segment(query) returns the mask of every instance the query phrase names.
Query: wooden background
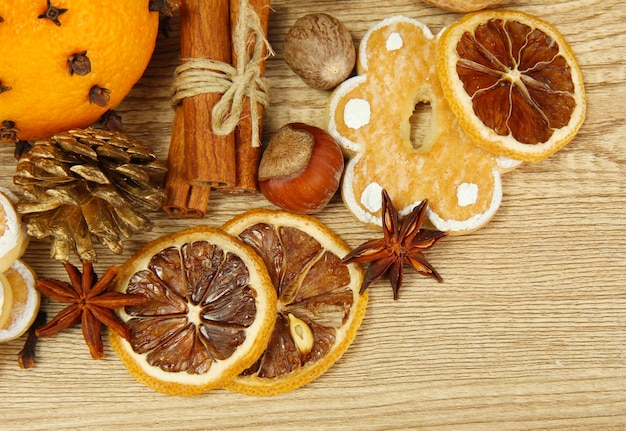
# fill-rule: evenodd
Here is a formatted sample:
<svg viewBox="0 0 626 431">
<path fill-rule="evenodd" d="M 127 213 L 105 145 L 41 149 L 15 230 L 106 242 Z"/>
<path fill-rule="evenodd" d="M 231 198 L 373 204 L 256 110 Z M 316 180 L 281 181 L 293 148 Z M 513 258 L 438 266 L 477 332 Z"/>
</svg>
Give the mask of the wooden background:
<svg viewBox="0 0 626 431">
<path fill-rule="evenodd" d="M 387 280 L 372 287 L 367 315 L 351 349 L 325 374 L 305 387 L 274 398 L 255 398 L 219 390 L 187 399 L 160 395 L 135 382 L 105 341 L 105 359 L 92 361 L 77 327 L 40 342 L 36 368 L 20 370 L 15 359 L 24 339 L 0 345 L 0 430 L 130 429 L 225 430 L 249 429 L 345 430 L 412 429 L 447 430 L 626 430 L 626 178 L 624 174 L 626 135 L 626 9 L 620 0 L 529 1 L 504 0 L 503 6 L 520 9 L 550 20 L 569 40 L 583 70 L 588 96 L 588 117 L 577 138 L 567 147 L 544 162 L 525 165 L 503 177 L 504 202 L 492 222 L 473 235 L 445 239 L 427 255 L 445 279 L 444 284 L 409 273 L 399 300 L 394 302 Z M 389 15 L 402 14 L 422 20 L 435 32 L 460 17 L 428 6 L 418 0 L 352 0 L 332 1 L 274 0 L 269 37 L 277 55 L 267 62 L 267 75 L 271 80 L 271 104 L 265 120 L 265 140 L 285 122 L 302 121 L 321 126 L 329 93 L 310 89 L 286 67 L 281 54 L 283 37 L 297 17 L 316 10 L 331 13 L 346 23 L 357 43 L 368 28 Z M 178 24 L 174 19 L 169 40 L 160 36 L 153 60 L 144 77 L 118 109 L 124 120 L 126 132 L 144 140 L 166 158 L 173 117 L 168 98 L 172 74 L 179 61 Z M 123 256 L 114 256 L 99 248 L 98 271 L 125 261 L 144 242 L 186 226 L 202 223 L 217 226 L 248 207 L 272 207 L 263 197 L 225 197 L 214 193 L 206 219 L 190 221 L 154 214 L 155 229 L 128 242 Z M 337 196 L 318 217 L 353 246 L 379 235 L 353 220 Z M 48 258 L 49 243 L 33 241 L 24 259 L 43 277 L 66 278 L 61 266 Z M 14 188 L 12 148 L 0 147 L 0 185 Z M 59 310 L 59 304 L 44 301 L 43 307 L 52 314 Z"/>
</svg>

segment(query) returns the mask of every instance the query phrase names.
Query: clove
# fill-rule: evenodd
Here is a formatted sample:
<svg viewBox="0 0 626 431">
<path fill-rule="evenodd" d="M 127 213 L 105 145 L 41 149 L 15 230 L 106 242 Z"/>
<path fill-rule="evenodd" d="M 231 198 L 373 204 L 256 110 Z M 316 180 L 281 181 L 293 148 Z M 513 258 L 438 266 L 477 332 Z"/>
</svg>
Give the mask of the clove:
<svg viewBox="0 0 626 431">
<path fill-rule="evenodd" d="M 35 362 L 36 345 L 38 340 L 36 333 L 37 328 L 41 327 L 47 321 L 47 316 L 45 312 L 39 311 L 38 315 L 28 331 L 28 335 L 23 348 L 18 354 L 18 363 L 21 368 L 26 369 L 32 368 L 34 366 Z"/>
<path fill-rule="evenodd" d="M 80 76 L 84 76 L 91 72 L 91 64 L 90 60 L 87 56 L 87 51 L 85 50 L 79 53 L 71 55 L 68 59 L 69 70 L 71 75 L 75 74 Z"/>
<path fill-rule="evenodd" d="M 104 107 L 108 105 L 110 98 L 110 90 L 106 89 L 107 88 L 97 86 L 93 86 L 90 90 L 89 95 L 89 103 Z"/>
<path fill-rule="evenodd" d="M 10 120 L 4 120 L 0 125 L 0 142 L 17 142 L 17 134 L 19 131 L 14 122 Z"/>
</svg>

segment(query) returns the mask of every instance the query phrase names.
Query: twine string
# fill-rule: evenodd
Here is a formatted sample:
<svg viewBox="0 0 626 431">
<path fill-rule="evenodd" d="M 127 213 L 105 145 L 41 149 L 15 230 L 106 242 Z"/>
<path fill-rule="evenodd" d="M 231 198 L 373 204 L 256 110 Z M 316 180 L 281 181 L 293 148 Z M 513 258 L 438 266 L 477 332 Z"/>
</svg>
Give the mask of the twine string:
<svg viewBox="0 0 626 431">
<path fill-rule="evenodd" d="M 249 100 L 252 131 L 251 144 L 255 147 L 260 146 L 260 116 L 258 103 L 265 107 L 269 104 L 269 87 L 267 78 L 261 76 L 261 66 L 265 58 L 264 50 L 267 49 L 268 55 L 274 54 L 266 37 L 259 16 L 246 0 L 242 0 L 232 39 L 236 60 L 236 68 L 227 63 L 205 58 L 196 58 L 188 59 L 176 68 L 172 90 L 172 104 L 176 106 L 186 98 L 208 93 L 215 93 L 223 95 L 212 109 L 212 129 L 217 135 L 224 136 L 232 133 L 240 121 L 246 96 Z M 252 57 L 247 48 L 252 41 L 250 37 L 254 39 Z"/>
</svg>

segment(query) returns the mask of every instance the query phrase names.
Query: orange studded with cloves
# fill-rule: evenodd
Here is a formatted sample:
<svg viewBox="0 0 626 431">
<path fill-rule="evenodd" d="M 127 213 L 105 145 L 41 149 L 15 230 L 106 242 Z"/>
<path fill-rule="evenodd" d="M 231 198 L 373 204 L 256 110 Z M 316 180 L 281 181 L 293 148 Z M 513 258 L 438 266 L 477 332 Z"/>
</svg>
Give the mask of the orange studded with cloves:
<svg viewBox="0 0 626 431">
<path fill-rule="evenodd" d="M 101 0 L 33 0 L 35 1 L 0 2 L 0 98 L 0 141 L 32 140 L 46 138 L 54 134 L 76 128 L 86 127 L 96 122 L 106 112 L 120 103 L 143 74 L 153 53 L 159 26 L 159 12 L 150 6 L 154 1 L 138 0 L 126 0 L 120 3 Z"/>
</svg>

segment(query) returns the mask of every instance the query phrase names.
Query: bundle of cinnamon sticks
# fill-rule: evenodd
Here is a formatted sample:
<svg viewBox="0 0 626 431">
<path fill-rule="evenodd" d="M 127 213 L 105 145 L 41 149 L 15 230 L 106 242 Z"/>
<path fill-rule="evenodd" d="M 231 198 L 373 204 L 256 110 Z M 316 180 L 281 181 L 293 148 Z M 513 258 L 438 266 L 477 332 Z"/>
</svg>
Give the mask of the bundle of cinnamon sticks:
<svg viewBox="0 0 626 431">
<path fill-rule="evenodd" d="M 268 31 L 269 13 L 269 0 L 183 0 L 180 5 L 180 31 L 182 66 L 186 81 L 178 90 L 173 127 L 168 156 L 168 172 L 166 180 L 167 201 L 163 208 L 165 212 L 173 216 L 199 218 L 205 215 L 212 189 L 233 194 L 252 194 L 258 192 L 257 173 L 261 153 L 260 140 L 264 103 L 257 101 L 255 94 L 243 91 L 253 88 L 265 72 L 265 60 L 269 46 L 265 37 Z M 235 89 L 242 99 L 233 101 L 235 107 L 224 115 L 227 121 L 229 116 L 237 115 L 235 129 L 227 133 L 222 130 L 216 132 L 214 125 L 217 120 L 215 108 L 226 94 L 231 83 L 222 76 L 237 68 L 242 59 L 246 62 L 254 62 L 252 82 L 243 89 Z M 251 15 L 257 26 L 256 33 L 246 26 Z M 265 46 L 259 59 L 259 37 L 263 38 Z M 241 37 L 245 38 L 244 53 L 240 52 L 242 45 Z M 209 63 L 208 72 L 204 69 L 205 63 Z M 263 35 L 255 34 L 261 31 Z"/>
</svg>

